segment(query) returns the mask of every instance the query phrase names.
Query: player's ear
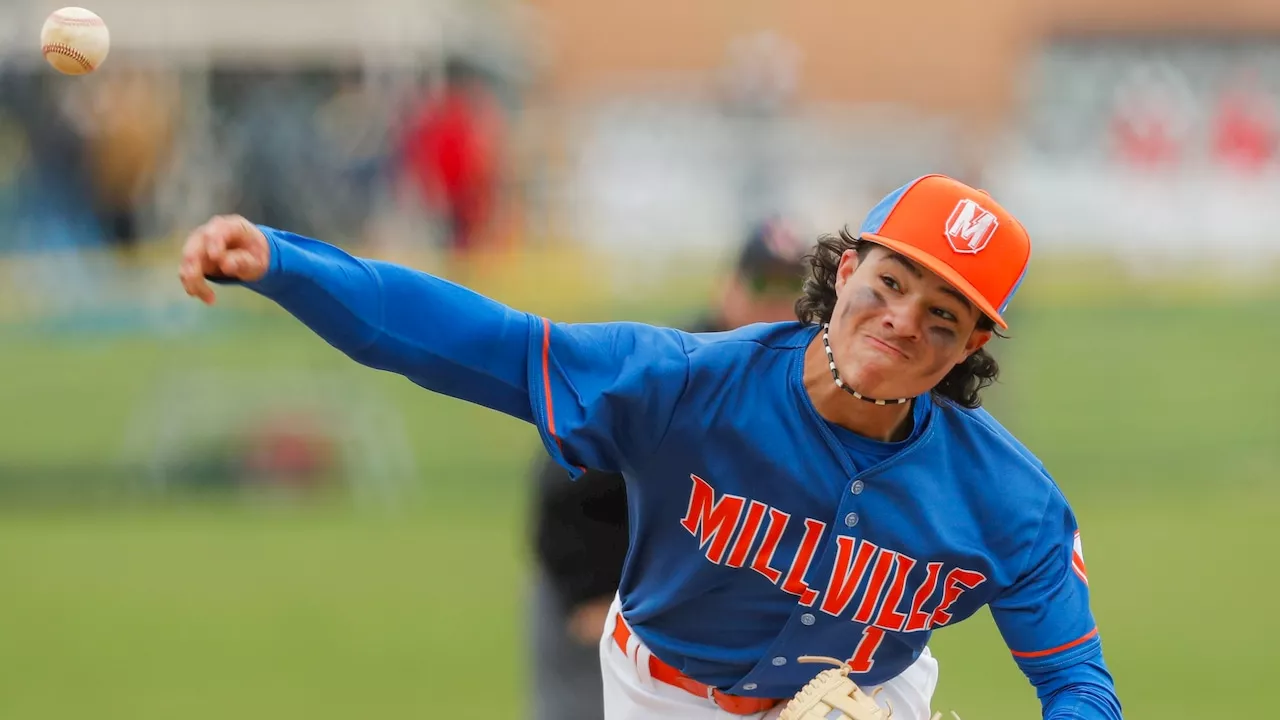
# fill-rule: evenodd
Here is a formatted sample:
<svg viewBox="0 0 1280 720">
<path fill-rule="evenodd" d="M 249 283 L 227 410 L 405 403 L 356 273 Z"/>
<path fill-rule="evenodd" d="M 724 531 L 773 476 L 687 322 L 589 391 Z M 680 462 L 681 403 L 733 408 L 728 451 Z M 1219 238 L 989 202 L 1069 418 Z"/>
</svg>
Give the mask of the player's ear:
<svg viewBox="0 0 1280 720">
<path fill-rule="evenodd" d="M 966 359 L 984 347 L 990 340 L 993 336 L 993 331 L 975 328 L 966 343 L 964 357 Z"/>
<path fill-rule="evenodd" d="M 857 251 L 853 249 L 848 249 L 842 253 L 839 264 L 836 271 L 835 286 L 835 290 L 839 293 L 852 275 L 856 270 L 859 263 L 859 259 Z"/>
</svg>

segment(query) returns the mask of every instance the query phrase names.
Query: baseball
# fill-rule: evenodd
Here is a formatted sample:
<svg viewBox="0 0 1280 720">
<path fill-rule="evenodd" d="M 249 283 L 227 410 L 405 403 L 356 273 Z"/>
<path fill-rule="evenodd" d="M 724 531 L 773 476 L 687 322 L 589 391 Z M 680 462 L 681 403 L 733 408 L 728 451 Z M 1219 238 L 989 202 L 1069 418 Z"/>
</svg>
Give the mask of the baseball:
<svg viewBox="0 0 1280 720">
<path fill-rule="evenodd" d="M 108 29 L 100 16 L 86 9 L 77 7 L 65 7 L 50 14 L 44 23 L 41 33 L 42 54 L 52 67 L 66 75 L 80 75 L 92 72 L 104 61 L 108 53 L 110 41 Z"/>
</svg>

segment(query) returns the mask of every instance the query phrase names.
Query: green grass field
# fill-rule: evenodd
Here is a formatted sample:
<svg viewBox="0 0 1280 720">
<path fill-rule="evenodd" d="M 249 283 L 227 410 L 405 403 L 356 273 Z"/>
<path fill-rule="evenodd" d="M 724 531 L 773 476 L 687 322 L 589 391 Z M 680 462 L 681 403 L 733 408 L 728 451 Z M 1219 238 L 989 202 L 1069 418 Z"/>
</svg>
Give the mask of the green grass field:
<svg viewBox="0 0 1280 720">
<path fill-rule="evenodd" d="M 387 403 L 402 419 L 419 468 L 420 491 L 398 511 L 352 508 L 343 503 L 65 504 L 13 500 L 0 504 L 0 719 L 129 719 L 519 717 L 525 688 L 522 608 L 527 569 L 524 471 L 539 449 L 535 433 L 516 421 L 418 390 L 399 378 L 358 368 L 291 323 L 254 321 L 237 330 L 229 321 L 206 335 L 84 342 L 24 336 L 5 340 L 0 459 L 10 485 L 50 467 L 83 467 L 117 457 L 133 411 L 160 375 L 209 367 L 324 372 Z M 1029 302 L 1013 316 L 1017 336 L 997 347 L 1007 378 L 992 394 L 992 409 L 1043 458 L 1077 508 L 1104 647 L 1129 718 L 1257 717 L 1269 712 L 1280 620 L 1261 600 L 1280 588 L 1269 571 L 1280 545 L 1273 533 L 1280 520 L 1280 377 L 1280 327 L 1268 295 L 1249 298 Z M 1038 718 L 1038 703 L 984 613 L 934 636 L 942 676 L 935 708 L 957 710 L 964 720 Z M 212 315 L 230 321 L 236 313 L 228 308 Z"/>
</svg>

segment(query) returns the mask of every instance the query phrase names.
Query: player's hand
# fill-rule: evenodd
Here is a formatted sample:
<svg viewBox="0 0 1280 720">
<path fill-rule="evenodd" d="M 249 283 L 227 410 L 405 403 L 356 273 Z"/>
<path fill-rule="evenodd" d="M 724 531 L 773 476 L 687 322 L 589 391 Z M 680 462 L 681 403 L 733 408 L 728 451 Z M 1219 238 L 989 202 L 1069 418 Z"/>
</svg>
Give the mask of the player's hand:
<svg viewBox="0 0 1280 720">
<path fill-rule="evenodd" d="M 179 277 L 187 294 L 211 305 L 215 302 L 215 294 L 207 277 L 219 277 L 246 282 L 258 281 L 266 274 L 270 261 L 269 245 L 265 236 L 253 223 L 238 215 L 215 216 L 190 234 L 184 245 Z"/>
</svg>

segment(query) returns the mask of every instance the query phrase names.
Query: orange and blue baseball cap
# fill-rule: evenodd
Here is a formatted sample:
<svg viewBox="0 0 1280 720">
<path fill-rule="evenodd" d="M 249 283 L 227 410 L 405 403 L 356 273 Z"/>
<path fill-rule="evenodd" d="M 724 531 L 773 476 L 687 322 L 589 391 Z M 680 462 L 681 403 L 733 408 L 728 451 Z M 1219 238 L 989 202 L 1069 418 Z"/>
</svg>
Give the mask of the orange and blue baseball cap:
<svg viewBox="0 0 1280 720">
<path fill-rule="evenodd" d="M 1027 231 L 1011 214 L 987 193 L 944 175 L 925 175 L 899 188 L 882 199 L 869 213 L 860 230 L 860 238 L 883 246 L 924 266 L 941 277 L 959 291 L 1002 329 L 1009 328 L 1002 315 L 1023 280 L 1029 263 L 1031 247 Z"/>
</svg>

